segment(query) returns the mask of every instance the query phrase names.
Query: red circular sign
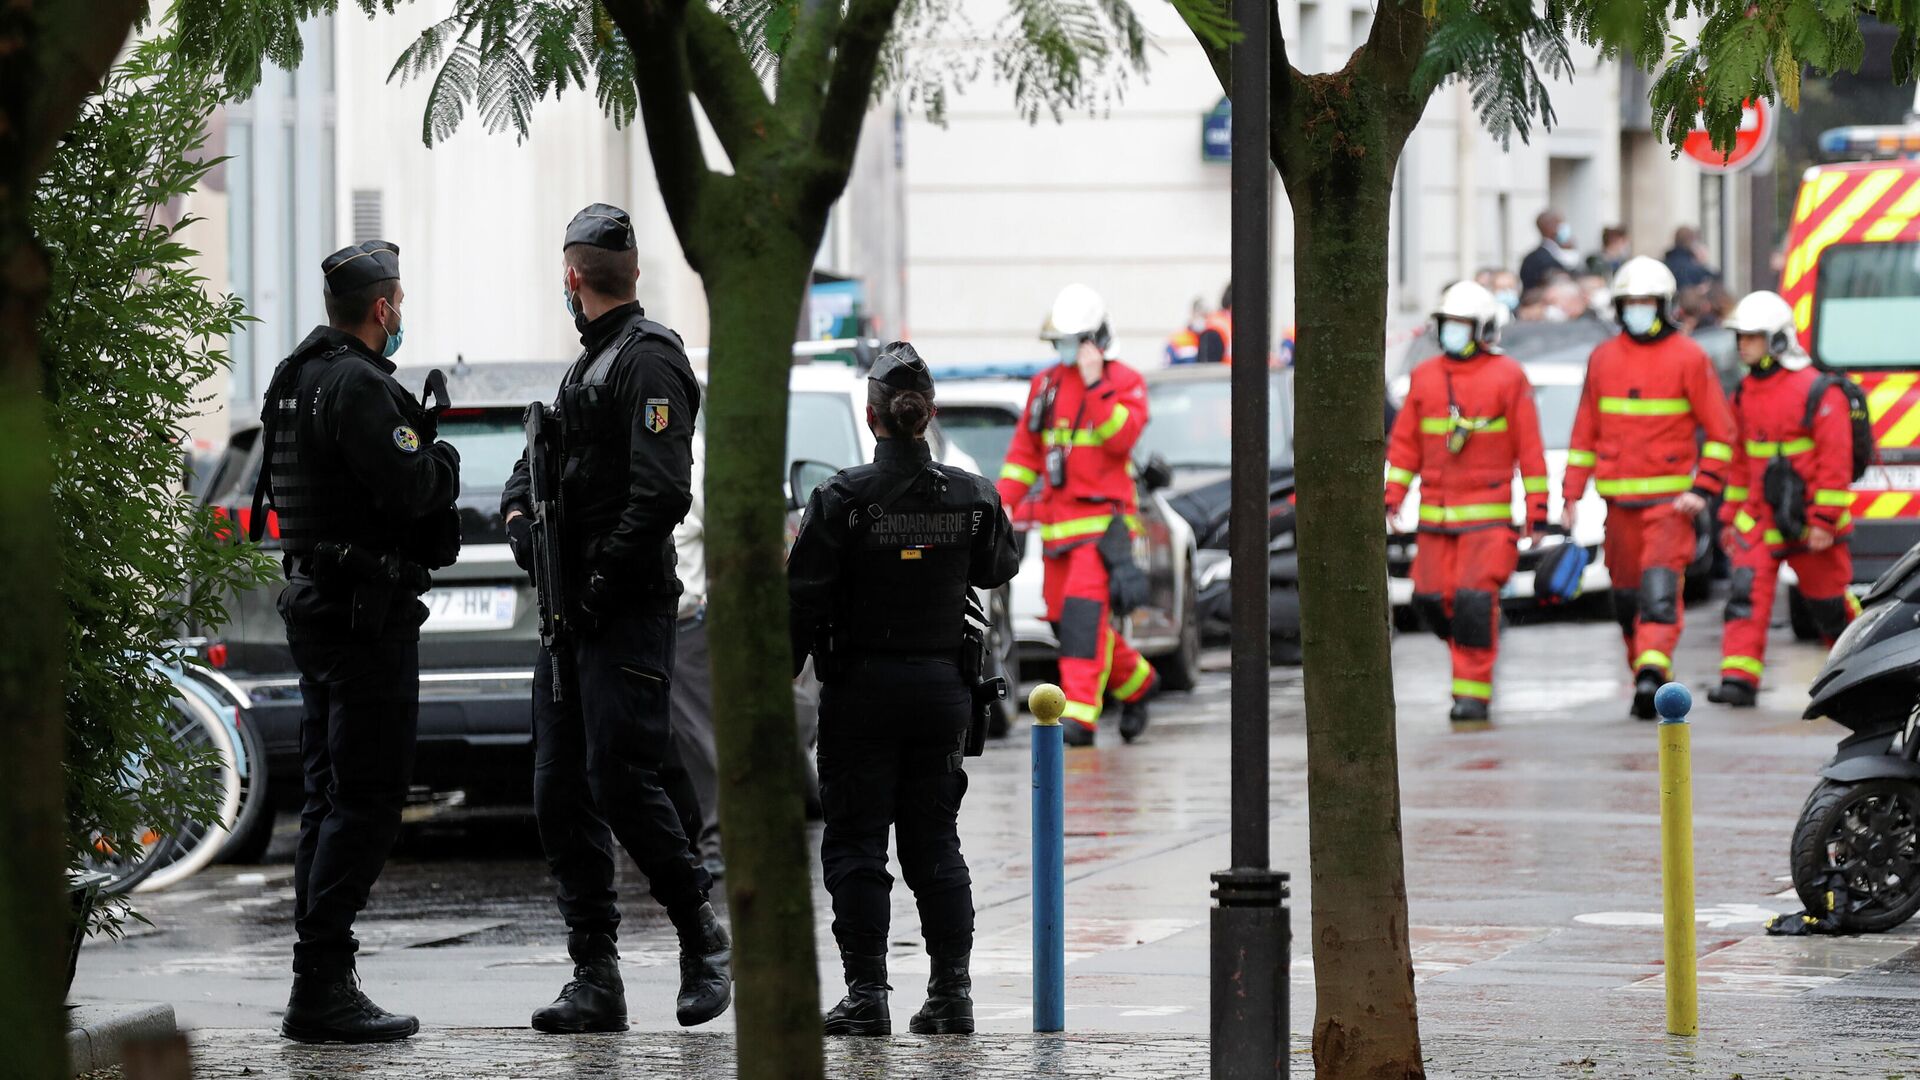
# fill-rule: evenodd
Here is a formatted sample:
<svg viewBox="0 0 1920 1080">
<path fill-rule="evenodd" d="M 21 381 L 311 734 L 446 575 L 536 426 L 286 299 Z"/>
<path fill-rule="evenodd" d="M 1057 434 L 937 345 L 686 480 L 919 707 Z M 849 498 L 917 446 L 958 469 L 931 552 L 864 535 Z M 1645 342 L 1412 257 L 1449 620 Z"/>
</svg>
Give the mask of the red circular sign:
<svg viewBox="0 0 1920 1080">
<path fill-rule="evenodd" d="M 1715 173 L 1726 173 L 1744 170 L 1756 162 L 1771 140 L 1776 122 L 1772 104 L 1764 99 L 1744 101 L 1742 118 L 1731 150 L 1725 153 L 1713 147 L 1707 132 L 1697 127 L 1684 138 L 1681 148 L 1682 153 L 1701 169 Z"/>
</svg>

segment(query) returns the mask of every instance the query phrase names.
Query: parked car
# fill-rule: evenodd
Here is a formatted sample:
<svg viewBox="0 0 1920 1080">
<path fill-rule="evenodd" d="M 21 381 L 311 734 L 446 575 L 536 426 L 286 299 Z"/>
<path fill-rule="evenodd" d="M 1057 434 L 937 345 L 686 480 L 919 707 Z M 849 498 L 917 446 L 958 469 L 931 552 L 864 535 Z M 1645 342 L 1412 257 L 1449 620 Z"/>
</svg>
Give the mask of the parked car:
<svg viewBox="0 0 1920 1080">
<path fill-rule="evenodd" d="M 1132 614 L 1125 631 L 1129 641 L 1154 664 L 1166 689 L 1191 690 L 1199 673 L 1200 632 L 1195 579 L 1195 537 L 1187 521 L 1169 505 L 1162 481 L 1169 478 L 1149 465 L 1146 452 L 1135 451 L 1142 536 L 1135 540 L 1135 557 L 1149 577 L 1149 602 Z M 943 435 L 978 462 L 984 475 L 997 476 L 1026 402 L 1034 366 L 1014 368 L 944 370 L 938 373 L 937 407 Z M 1029 534 L 1024 541 L 1022 569 L 1010 586 L 1011 624 L 1021 663 L 1037 665 L 1055 660 L 1058 641 L 1046 619 L 1040 546 Z M 1031 517 L 1031 505 L 1008 508 L 1018 526 Z M 1146 431 L 1152 431 L 1156 423 L 1150 418 Z"/>
<path fill-rule="evenodd" d="M 525 444 L 523 418 L 527 402 L 551 399 L 567 364 L 509 362 L 455 366 L 447 376 L 453 407 L 441 419 L 439 433 L 462 452 L 462 489 L 458 497 L 464 543 L 457 563 L 434 574 L 435 586 L 422 598 L 431 612 L 420 633 L 421 699 L 414 781 L 416 795 L 461 791 L 469 803 L 525 804 L 531 799 L 531 678 L 537 646 L 537 607 L 531 583 L 511 558 L 499 509 L 501 490 Z M 278 579 L 229 599 L 227 620 L 220 626 L 193 628 L 206 641 L 201 655 L 245 694 L 263 745 L 275 800 L 283 807 L 297 805 L 301 794 L 299 679 L 275 604 L 281 585 Z M 865 382 L 844 365 L 802 364 L 794 367 L 788 420 L 790 461 L 802 455 L 832 461 L 836 468 L 871 455 L 871 439 L 861 418 Z M 260 463 L 260 425 L 252 421 L 235 428 L 202 497 L 246 529 Z M 795 693 L 803 746 L 812 746 L 814 714 L 805 690 Z M 420 386 L 426 372 L 418 368 L 397 374 L 407 386 Z M 277 523 L 270 516 L 263 544 L 277 548 Z M 935 434 L 937 453 L 955 454 Z"/>
<path fill-rule="evenodd" d="M 1202 630 L 1209 638 L 1224 638 L 1230 627 L 1229 583 L 1232 569 L 1228 543 L 1231 459 L 1231 368 L 1223 365 L 1187 365 L 1147 373 L 1151 419 L 1135 453 L 1164 462 L 1171 472 L 1166 501 L 1191 527 L 1196 541 L 1196 597 Z M 1270 373 L 1269 532 L 1270 633 L 1283 659 L 1295 659 L 1300 635 L 1293 471 L 1293 371 L 1286 367 Z"/>
</svg>

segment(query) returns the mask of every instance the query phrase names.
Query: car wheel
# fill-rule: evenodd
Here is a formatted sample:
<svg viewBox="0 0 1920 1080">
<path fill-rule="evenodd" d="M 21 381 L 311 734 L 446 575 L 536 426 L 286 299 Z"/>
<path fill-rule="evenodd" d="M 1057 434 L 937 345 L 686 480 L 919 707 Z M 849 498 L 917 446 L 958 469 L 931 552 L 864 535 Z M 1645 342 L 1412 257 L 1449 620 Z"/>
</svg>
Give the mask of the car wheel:
<svg viewBox="0 0 1920 1080">
<path fill-rule="evenodd" d="M 1788 606 L 1789 620 L 1794 637 L 1797 641 L 1809 642 L 1821 640 L 1822 636 L 1814 620 L 1812 612 L 1802 592 L 1795 585 L 1788 588 Z"/>
<path fill-rule="evenodd" d="M 998 676 L 1006 679 L 1008 690 L 1007 697 L 993 706 L 988 725 L 988 736 L 997 738 L 1006 736 L 1013 728 L 1019 712 L 1021 698 L 1019 646 L 1012 626 L 1010 590 L 1004 586 L 990 595 L 989 677 Z"/>
<path fill-rule="evenodd" d="M 1187 580 L 1183 592 L 1180 615 L 1179 644 L 1176 650 L 1162 659 L 1157 667 L 1163 689 L 1178 691 L 1190 691 L 1196 687 L 1200 671 L 1201 640 L 1197 596 L 1197 587 L 1192 574 L 1193 558 L 1189 552 Z"/>
</svg>

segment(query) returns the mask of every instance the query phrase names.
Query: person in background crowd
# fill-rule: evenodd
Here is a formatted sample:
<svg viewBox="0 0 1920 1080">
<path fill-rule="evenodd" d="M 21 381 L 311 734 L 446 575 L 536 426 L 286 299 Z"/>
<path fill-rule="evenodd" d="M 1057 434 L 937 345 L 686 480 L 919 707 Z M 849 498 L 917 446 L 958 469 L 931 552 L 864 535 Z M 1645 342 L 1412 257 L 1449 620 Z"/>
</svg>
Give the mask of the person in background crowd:
<svg viewBox="0 0 1920 1080">
<path fill-rule="evenodd" d="M 1588 312 L 1587 296 L 1571 277 L 1560 276 L 1545 286 L 1544 319 L 1551 322 L 1570 321 L 1581 317 Z"/>
<path fill-rule="evenodd" d="M 690 509 L 672 534 L 682 588 L 677 614 L 677 641 L 670 701 L 673 742 L 699 811 L 688 833 L 711 878 L 723 878 L 725 867 L 721 849 L 717 786 L 717 750 L 712 704 L 712 684 L 705 616 L 707 581 L 704 554 L 704 437 L 696 432 L 693 442 Z"/>
<path fill-rule="evenodd" d="M 1522 260 L 1519 275 L 1519 285 L 1523 291 L 1547 284 L 1552 273 L 1558 271 L 1569 275 L 1584 265 L 1578 250 L 1574 245 L 1572 229 L 1558 211 L 1549 208 L 1536 218 L 1536 225 L 1541 238 L 1540 244 Z"/>
<path fill-rule="evenodd" d="M 1516 321 L 1529 322 L 1546 321 L 1547 302 L 1546 304 L 1547 289 L 1542 286 L 1527 290 L 1520 299 L 1515 315 Z"/>
<path fill-rule="evenodd" d="M 1206 316 L 1205 326 L 1199 336 L 1199 362 L 1232 364 L 1232 289 L 1230 281 L 1222 291 L 1220 308 Z"/>
<path fill-rule="evenodd" d="M 1631 245 L 1628 230 L 1624 225 L 1611 225 L 1603 228 L 1601 236 L 1601 250 L 1587 260 L 1587 268 L 1590 273 L 1608 278 L 1617 273 L 1619 268 L 1631 254 Z"/>
<path fill-rule="evenodd" d="M 1206 328 L 1208 314 L 1203 300 L 1196 296 L 1191 303 L 1189 317 L 1185 326 L 1170 337 L 1165 349 L 1166 361 L 1169 366 L 1196 363 L 1200 357 L 1200 335 Z"/>
<path fill-rule="evenodd" d="M 1497 301 L 1506 307 L 1510 314 L 1517 314 L 1521 304 L 1522 295 L 1518 277 L 1514 272 L 1503 269 L 1489 271 L 1489 281 L 1486 286 Z"/>
<path fill-rule="evenodd" d="M 1580 275 L 1576 280 L 1586 304 L 1586 314 L 1603 319 L 1612 318 L 1611 293 L 1609 286 L 1609 277 L 1593 273 Z"/>
<path fill-rule="evenodd" d="M 1697 230 L 1688 226 L 1681 226 L 1675 231 L 1674 244 L 1665 254 L 1664 262 L 1673 275 L 1678 288 L 1684 290 L 1718 279 L 1719 273 L 1708 264 L 1706 248 L 1699 241 Z"/>
</svg>

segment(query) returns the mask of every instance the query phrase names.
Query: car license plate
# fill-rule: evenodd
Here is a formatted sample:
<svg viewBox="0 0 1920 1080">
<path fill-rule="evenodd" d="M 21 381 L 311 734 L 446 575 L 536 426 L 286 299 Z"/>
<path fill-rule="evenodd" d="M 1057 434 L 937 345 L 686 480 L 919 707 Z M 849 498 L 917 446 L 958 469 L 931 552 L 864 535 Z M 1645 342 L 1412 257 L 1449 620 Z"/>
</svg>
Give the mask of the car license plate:
<svg viewBox="0 0 1920 1080">
<path fill-rule="evenodd" d="M 1873 465 L 1853 486 L 1856 490 L 1877 491 L 1920 491 L 1920 466 L 1910 465 Z"/>
<path fill-rule="evenodd" d="M 457 632 L 510 629 L 513 625 L 516 611 L 516 593 L 511 585 L 436 587 L 421 597 L 430 611 L 422 630 L 429 632 Z"/>
</svg>

